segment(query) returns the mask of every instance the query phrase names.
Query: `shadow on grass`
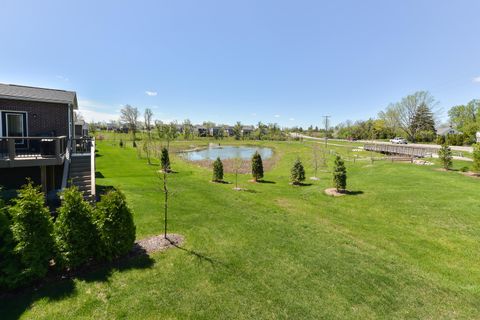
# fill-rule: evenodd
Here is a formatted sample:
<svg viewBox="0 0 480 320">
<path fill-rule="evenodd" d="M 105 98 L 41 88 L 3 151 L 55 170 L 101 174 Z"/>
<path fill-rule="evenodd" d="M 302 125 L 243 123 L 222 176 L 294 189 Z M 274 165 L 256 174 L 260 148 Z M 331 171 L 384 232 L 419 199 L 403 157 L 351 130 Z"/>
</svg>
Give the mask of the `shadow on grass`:
<svg viewBox="0 0 480 320">
<path fill-rule="evenodd" d="M 9 293 L 0 294 L 0 319 L 4 320 L 11 319 L 17 319 L 37 301 L 46 299 L 48 301 L 59 301 L 74 295 L 76 291 L 75 283 L 74 279 L 79 279 L 88 282 L 106 282 L 114 271 L 120 271 L 120 272 L 134 269 L 144 269 L 151 268 L 154 263 L 154 259 L 150 258 L 145 250 L 138 250 L 138 248 L 134 248 L 129 255 L 107 263 L 99 263 L 90 265 L 78 270 L 67 273 L 63 273 L 51 274 L 46 278 L 30 287 L 16 290 Z"/>
<path fill-rule="evenodd" d="M 257 180 L 257 183 L 264 184 L 276 184 L 276 182 L 267 180 Z"/>
<path fill-rule="evenodd" d="M 310 183 L 304 183 L 301 182 L 297 183 L 291 183 L 291 185 L 300 187 L 311 186 L 314 184 Z"/>
<path fill-rule="evenodd" d="M 105 176 L 101 173 L 103 172 L 96 171 L 95 174 L 95 178 L 105 178 Z"/>
<path fill-rule="evenodd" d="M 348 190 L 344 192 L 348 195 L 352 195 L 356 196 L 354 195 L 360 195 L 365 193 L 362 191 L 348 191 Z"/>
<path fill-rule="evenodd" d="M 209 263 L 214 266 L 219 265 L 225 267 L 229 267 L 224 263 L 222 262 L 197 251 L 189 249 L 186 248 L 181 246 L 167 238 L 167 239 L 171 244 L 173 246 L 197 258 L 201 261 L 204 261 Z"/>
</svg>

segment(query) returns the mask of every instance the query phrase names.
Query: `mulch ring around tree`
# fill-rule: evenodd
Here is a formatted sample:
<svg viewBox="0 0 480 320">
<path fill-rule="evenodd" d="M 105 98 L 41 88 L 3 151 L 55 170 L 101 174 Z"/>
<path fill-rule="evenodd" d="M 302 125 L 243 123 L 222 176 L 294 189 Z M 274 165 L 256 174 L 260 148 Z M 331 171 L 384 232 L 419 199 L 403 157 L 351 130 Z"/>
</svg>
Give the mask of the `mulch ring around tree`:
<svg viewBox="0 0 480 320">
<path fill-rule="evenodd" d="M 324 193 L 330 196 L 337 197 L 344 196 L 348 194 L 348 192 L 346 191 L 339 192 L 336 188 L 327 188 L 329 189 L 325 189 Z"/>
<path fill-rule="evenodd" d="M 180 246 L 184 241 L 184 236 L 177 234 L 168 234 L 166 239 L 163 234 L 155 236 L 136 241 L 130 255 L 138 255 L 144 253 L 150 253 L 159 251 L 163 251 L 170 248 Z"/>
</svg>

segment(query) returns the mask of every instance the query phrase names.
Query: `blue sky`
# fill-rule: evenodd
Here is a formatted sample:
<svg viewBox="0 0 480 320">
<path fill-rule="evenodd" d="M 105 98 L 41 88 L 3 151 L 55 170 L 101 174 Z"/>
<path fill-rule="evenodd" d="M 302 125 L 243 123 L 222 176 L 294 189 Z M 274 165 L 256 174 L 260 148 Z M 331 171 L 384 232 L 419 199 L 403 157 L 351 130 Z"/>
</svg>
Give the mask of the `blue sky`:
<svg viewBox="0 0 480 320">
<path fill-rule="evenodd" d="M 209 120 L 219 123 L 232 123 L 238 120 L 244 123 L 276 122 L 284 126 L 322 125 L 322 115 L 331 115 L 334 124 L 348 119 L 354 120 L 374 116 L 389 103 L 417 90 L 428 90 L 436 97 L 444 111 L 453 105 L 465 103 L 480 96 L 480 1 L 420 0 L 384 1 L 321 1 L 243 0 L 239 1 L 187 0 L 153 1 L 44 1 L 2 0 L 0 4 L 0 82 L 59 88 L 77 91 L 82 112 L 87 119 L 107 120 L 116 116 L 121 106 L 128 103 L 141 109 L 151 107 L 157 119 L 167 120 L 188 118 L 195 122 Z"/>
</svg>

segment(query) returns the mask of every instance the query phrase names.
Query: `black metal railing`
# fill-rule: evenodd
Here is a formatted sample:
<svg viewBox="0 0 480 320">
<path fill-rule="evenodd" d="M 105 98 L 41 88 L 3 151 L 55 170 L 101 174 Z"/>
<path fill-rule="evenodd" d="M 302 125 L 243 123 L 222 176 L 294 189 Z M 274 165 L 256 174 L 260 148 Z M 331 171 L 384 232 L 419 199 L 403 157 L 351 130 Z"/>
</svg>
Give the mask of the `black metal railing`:
<svg viewBox="0 0 480 320">
<path fill-rule="evenodd" d="M 84 138 L 78 138 L 72 139 L 72 154 L 87 154 L 91 153 L 92 147 L 92 138 L 88 137 Z"/>
<path fill-rule="evenodd" d="M 59 137 L 0 137 L 0 159 L 7 160 L 12 160 L 29 158 L 31 159 L 54 158 L 62 158 L 65 154 L 67 142 L 67 136 L 61 136 Z"/>
</svg>

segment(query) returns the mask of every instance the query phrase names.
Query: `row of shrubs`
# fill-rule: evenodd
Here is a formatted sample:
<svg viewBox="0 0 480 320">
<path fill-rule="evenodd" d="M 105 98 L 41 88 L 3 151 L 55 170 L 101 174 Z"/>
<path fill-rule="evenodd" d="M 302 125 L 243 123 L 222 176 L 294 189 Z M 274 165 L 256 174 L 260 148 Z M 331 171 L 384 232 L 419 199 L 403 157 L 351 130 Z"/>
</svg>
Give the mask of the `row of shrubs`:
<svg viewBox="0 0 480 320">
<path fill-rule="evenodd" d="M 346 189 L 347 173 L 343 159 L 337 154 L 334 162 L 333 181 L 337 191 L 343 191 Z M 305 170 L 301 160 L 297 158 L 292 167 L 290 173 L 290 179 L 293 185 L 301 185 L 305 179 Z M 263 178 L 264 174 L 262 158 L 258 152 L 255 152 L 251 160 L 252 170 L 252 176 L 254 181 L 258 181 Z M 222 160 L 218 157 L 213 163 L 213 176 L 212 181 L 217 182 L 222 182 L 224 176 Z"/>
<path fill-rule="evenodd" d="M 109 261 L 123 255 L 131 250 L 135 239 L 135 227 L 132 214 L 126 203 L 124 195 L 118 191 L 112 190 L 103 195 L 94 208 L 89 202 L 84 200 L 82 193 L 74 186 L 61 192 L 61 206 L 57 209 L 56 219 L 53 218 L 45 204 L 45 197 L 38 187 L 33 186 L 30 181 L 18 191 L 18 195 L 9 206 L 0 200 L 0 289 L 11 289 L 23 286 L 46 276 L 47 272 L 52 269 L 58 271 L 75 269 L 83 265 L 96 261 Z"/>
</svg>

